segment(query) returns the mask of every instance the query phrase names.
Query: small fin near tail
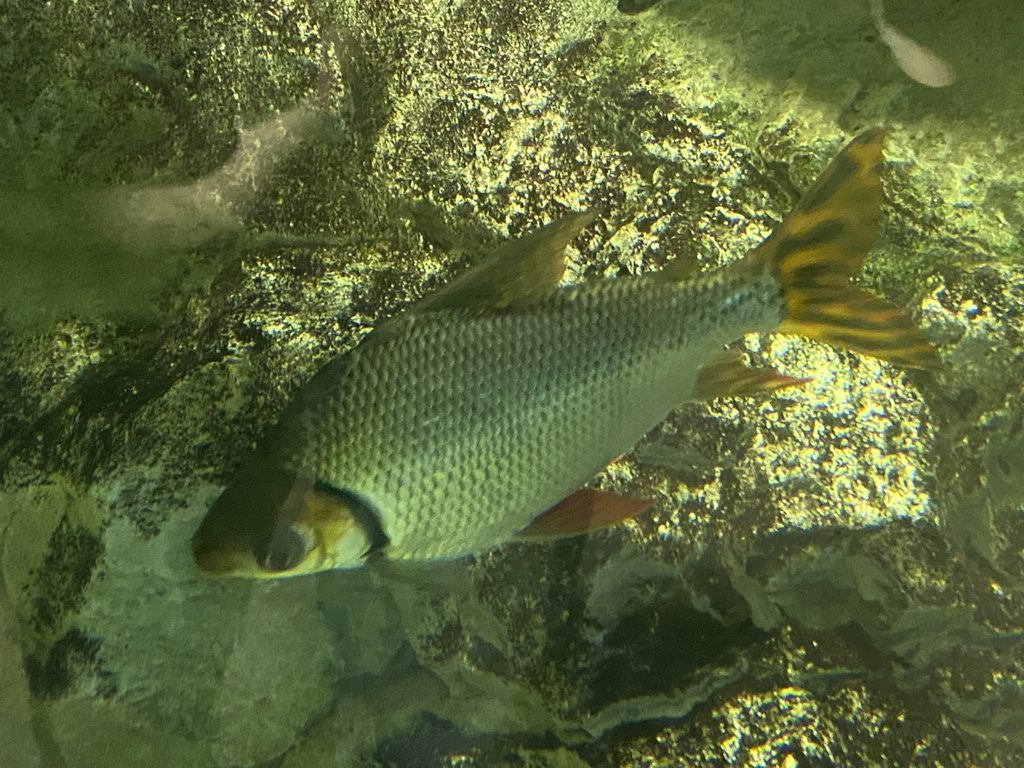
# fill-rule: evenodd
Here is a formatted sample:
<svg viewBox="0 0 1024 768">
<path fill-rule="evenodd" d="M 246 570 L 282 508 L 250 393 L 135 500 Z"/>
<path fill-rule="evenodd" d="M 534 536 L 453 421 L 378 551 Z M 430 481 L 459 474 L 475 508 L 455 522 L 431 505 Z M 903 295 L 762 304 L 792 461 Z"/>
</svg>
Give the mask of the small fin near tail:
<svg viewBox="0 0 1024 768">
<path fill-rule="evenodd" d="M 743 397 L 769 394 L 780 389 L 810 382 L 811 379 L 786 376 L 770 367 L 756 368 L 744 365 L 738 352 L 726 350 L 713 358 L 701 368 L 691 400 L 706 400 L 722 397 Z"/>
<path fill-rule="evenodd" d="M 782 288 L 786 306 L 786 316 L 778 328 L 779 332 L 801 335 L 907 367 L 934 370 L 940 365 L 936 350 L 895 306 L 850 284 L 872 244 L 879 224 L 883 195 L 879 173 L 884 135 L 883 129 L 872 129 L 854 138 L 830 164 L 787 217 L 755 251 L 757 257 L 768 262 Z"/>
</svg>

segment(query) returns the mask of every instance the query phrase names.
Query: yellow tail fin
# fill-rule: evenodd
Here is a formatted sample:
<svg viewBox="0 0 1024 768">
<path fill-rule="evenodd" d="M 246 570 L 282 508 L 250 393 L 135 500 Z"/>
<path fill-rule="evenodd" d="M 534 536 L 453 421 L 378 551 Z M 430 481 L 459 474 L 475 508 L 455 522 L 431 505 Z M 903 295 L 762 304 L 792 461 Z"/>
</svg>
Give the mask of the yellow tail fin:
<svg viewBox="0 0 1024 768">
<path fill-rule="evenodd" d="M 757 257 L 769 263 L 783 290 L 787 313 L 778 331 L 802 335 L 908 367 L 926 369 L 938 368 L 939 360 L 934 348 L 895 306 L 850 284 L 874 240 L 880 218 L 883 196 L 879 172 L 882 158 L 883 129 L 872 129 L 853 139 L 826 169 L 782 224 L 756 249 Z"/>
</svg>

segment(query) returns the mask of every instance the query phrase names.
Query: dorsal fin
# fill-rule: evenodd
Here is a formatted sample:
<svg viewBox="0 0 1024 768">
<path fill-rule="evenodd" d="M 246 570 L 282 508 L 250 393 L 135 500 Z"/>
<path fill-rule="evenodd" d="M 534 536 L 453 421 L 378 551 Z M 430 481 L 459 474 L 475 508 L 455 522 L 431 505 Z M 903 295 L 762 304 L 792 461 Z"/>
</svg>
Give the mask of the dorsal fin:
<svg viewBox="0 0 1024 768">
<path fill-rule="evenodd" d="M 659 271 L 654 274 L 656 279 L 664 281 L 681 283 L 687 281 L 699 272 L 699 263 L 695 254 L 687 254 L 675 257 L 670 261 Z"/>
<path fill-rule="evenodd" d="M 471 268 L 435 293 L 420 300 L 413 308 L 417 312 L 441 309 L 475 309 L 499 308 L 528 304 L 545 298 L 555 291 L 565 270 L 564 249 L 596 216 L 595 210 L 572 213 L 529 234 L 506 243 L 480 264 Z"/>
</svg>

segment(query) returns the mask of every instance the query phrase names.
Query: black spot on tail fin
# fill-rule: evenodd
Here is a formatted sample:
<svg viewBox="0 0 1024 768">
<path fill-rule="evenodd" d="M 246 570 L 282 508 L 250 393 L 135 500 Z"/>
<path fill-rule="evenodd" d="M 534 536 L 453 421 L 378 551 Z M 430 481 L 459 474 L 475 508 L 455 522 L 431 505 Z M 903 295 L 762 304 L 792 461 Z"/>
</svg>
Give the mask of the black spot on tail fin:
<svg viewBox="0 0 1024 768">
<path fill-rule="evenodd" d="M 787 314 L 778 331 L 797 334 L 866 354 L 903 366 L 925 369 L 938 368 L 938 355 L 917 329 L 891 304 L 850 284 L 875 238 L 881 214 L 883 195 L 879 173 L 884 132 L 876 128 L 854 138 L 825 170 L 787 218 L 754 253 L 767 262 L 782 287 Z"/>
</svg>

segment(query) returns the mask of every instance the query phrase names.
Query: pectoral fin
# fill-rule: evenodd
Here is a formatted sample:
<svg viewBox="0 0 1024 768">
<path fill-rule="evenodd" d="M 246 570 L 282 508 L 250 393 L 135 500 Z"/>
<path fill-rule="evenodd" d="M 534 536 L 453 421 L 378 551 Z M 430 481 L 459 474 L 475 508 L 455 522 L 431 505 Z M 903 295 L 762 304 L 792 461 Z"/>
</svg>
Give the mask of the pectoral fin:
<svg viewBox="0 0 1024 768">
<path fill-rule="evenodd" d="M 584 488 L 575 492 L 539 516 L 518 534 L 520 538 L 535 540 L 568 537 L 611 526 L 640 514 L 651 506 L 652 501 L 621 496 L 611 492 L 590 488 Z"/>
</svg>

